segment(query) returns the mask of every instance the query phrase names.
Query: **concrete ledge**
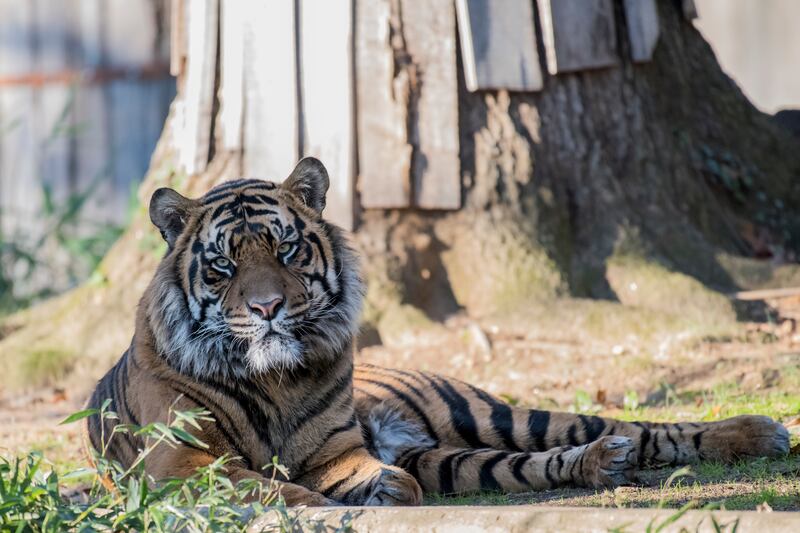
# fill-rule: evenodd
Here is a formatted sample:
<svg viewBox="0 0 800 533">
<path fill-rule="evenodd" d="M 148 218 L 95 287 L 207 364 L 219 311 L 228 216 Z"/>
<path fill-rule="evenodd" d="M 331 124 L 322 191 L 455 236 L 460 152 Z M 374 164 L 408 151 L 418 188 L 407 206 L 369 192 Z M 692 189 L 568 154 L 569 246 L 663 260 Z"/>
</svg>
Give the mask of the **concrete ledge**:
<svg viewBox="0 0 800 533">
<path fill-rule="evenodd" d="M 354 531 L 387 533 L 426 532 L 470 533 L 475 532 L 607 532 L 611 530 L 631 532 L 645 532 L 649 526 L 655 530 L 676 514 L 677 510 L 577 508 L 530 506 L 432 506 L 404 508 L 350 507 L 344 508 L 312 508 L 289 512 L 290 517 L 297 517 L 301 529 L 320 530 L 324 526 L 335 528 L 349 522 Z M 715 532 L 714 519 L 723 532 L 734 531 L 734 524 L 739 520 L 735 531 L 742 533 L 753 531 L 764 533 L 800 531 L 800 513 L 736 511 L 689 511 L 659 531 L 665 532 L 678 531 L 684 528 L 693 532 Z M 277 513 L 270 513 L 255 520 L 247 531 L 252 532 L 272 529 L 279 523 Z"/>
</svg>

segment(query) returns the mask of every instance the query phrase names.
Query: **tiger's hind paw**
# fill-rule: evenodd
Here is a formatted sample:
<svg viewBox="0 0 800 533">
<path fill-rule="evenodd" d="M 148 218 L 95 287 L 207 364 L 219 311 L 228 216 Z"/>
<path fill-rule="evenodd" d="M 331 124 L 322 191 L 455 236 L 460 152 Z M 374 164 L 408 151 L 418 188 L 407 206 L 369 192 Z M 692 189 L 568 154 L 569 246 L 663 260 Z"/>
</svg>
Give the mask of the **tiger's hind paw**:
<svg viewBox="0 0 800 533">
<path fill-rule="evenodd" d="M 629 483 L 635 480 L 637 469 L 637 451 L 633 440 L 627 437 L 611 435 L 603 437 L 591 443 L 587 447 L 583 461 L 583 478 L 586 486 L 597 488 L 610 488 Z"/>
</svg>

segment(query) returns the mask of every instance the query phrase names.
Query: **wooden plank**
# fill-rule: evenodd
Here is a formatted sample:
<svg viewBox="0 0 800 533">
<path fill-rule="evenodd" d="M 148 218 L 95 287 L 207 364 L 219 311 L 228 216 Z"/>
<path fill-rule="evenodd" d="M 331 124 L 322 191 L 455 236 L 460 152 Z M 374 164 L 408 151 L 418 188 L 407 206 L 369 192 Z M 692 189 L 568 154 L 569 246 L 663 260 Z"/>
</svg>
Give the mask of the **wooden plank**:
<svg viewBox="0 0 800 533">
<path fill-rule="evenodd" d="M 38 100 L 35 110 L 39 133 L 38 175 L 43 185 L 49 188 L 55 201 L 60 204 L 64 202 L 70 193 L 74 191 L 74 176 L 71 161 L 71 146 L 72 140 L 71 128 L 74 124 L 74 92 L 68 85 L 52 84 L 37 88 Z M 74 20 L 71 5 L 66 2 L 52 3 L 35 3 L 35 26 L 40 44 L 37 48 L 36 62 L 28 67 L 43 72 L 59 71 L 70 67 L 72 48 L 71 36 Z"/>
<path fill-rule="evenodd" d="M 690 21 L 699 17 L 699 13 L 696 7 L 694 0 L 681 0 L 681 5 L 683 14 L 686 20 Z"/>
<path fill-rule="evenodd" d="M 37 161 L 38 147 L 34 89 L 24 86 L 10 86 L 0 88 L 0 221 L 2 234 L 13 237 L 23 230 L 31 241 L 41 234 L 41 220 L 36 215 L 40 208 L 41 195 L 39 191 Z M 28 0 L 4 0 L 0 23 L 0 75 L 21 75 L 29 73 L 34 64 L 34 5 Z"/>
<path fill-rule="evenodd" d="M 315 156 L 322 161 L 328 170 L 330 181 L 325 213 L 327 219 L 349 230 L 353 228 L 354 208 L 354 127 L 352 49 L 352 0 L 300 0 L 301 66 L 303 156 Z"/>
<path fill-rule="evenodd" d="M 299 148 L 297 86 L 296 79 L 295 2 L 291 0 L 249 3 L 245 25 L 245 70 L 244 74 L 245 92 L 244 155 L 243 165 L 246 174 L 271 180 L 280 181 L 289 175 L 297 161 Z"/>
<path fill-rule="evenodd" d="M 221 103 L 219 123 L 221 127 L 222 146 L 229 150 L 240 150 L 242 146 L 242 137 L 244 94 L 243 78 L 244 72 L 244 32 L 246 13 L 244 3 L 235 1 L 223 1 L 220 6 L 221 10 L 220 34 L 221 57 L 220 74 L 221 78 L 219 91 Z"/>
<path fill-rule="evenodd" d="M 407 49 L 414 61 L 418 77 L 416 88 L 419 92 L 417 103 L 415 148 L 416 152 L 412 162 L 412 172 L 414 187 L 414 206 L 430 209 L 456 209 L 460 207 L 461 196 L 458 127 L 458 90 L 456 76 L 456 37 L 454 5 L 450 2 L 429 2 L 425 0 L 402 0 L 403 30 Z"/>
<path fill-rule="evenodd" d="M 82 215 L 94 222 L 123 222 L 125 214 L 120 212 L 114 199 L 115 190 L 110 158 L 111 150 L 111 117 L 109 113 L 106 86 L 94 84 L 79 86 L 75 98 L 75 110 L 76 120 L 79 125 L 74 147 L 76 162 L 76 190 L 85 191 L 93 187 L 93 194 L 84 207 Z M 107 54 L 105 49 L 104 28 L 106 23 L 102 3 L 107 0 L 77 0 L 74 7 L 79 18 L 80 38 L 78 55 L 81 65 L 89 69 L 100 68 Z"/>
<path fill-rule="evenodd" d="M 743 291 L 736 292 L 729 295 L 729 298 L 746 301 L 753 301 L 773 299 L 787 298 L 800 296 L 800 287 L 788 287 L 784 288 L 766 289 Z"/>
<path fill-rule="evenodd" d="M 407 95 L 401 84 L 408 83 L 407 79 L 396 80 L 394 76 L 394 56 L 390 41 L 391 0 L 356 1 L 356 71 L 357 93 L 357 119 L 359 166 L 359 187 L 362 205 L 367 208 L 401 208 L 411 206 L 410 185 L 411 147 L 407 138 Z"/>
<path fill-rule="evenodd" d="M 466 85 L 469 91 L 500 89 L 516 91 L 540 91 L 543 83 L 536 43 L 533 10 L 531 0 L 506 0 L 499 2 L 488 0 L 455 0 Z"/>
<path fill-rule="evenodd" d="M 570 2 L 562 0 L 537 0 L 547 59 L 548 71 L 553 74 L 612 66 L 618 64 L 614 15 L 612 0 L 584 0 L 580 2 Z"/>
<path fill-rule="evenodd" d="M 657 11 L 656 0 L 624 0 L 624 7 L 632 58 L 634 62 L 646 62 L 652 60 L 652 55 L 660 35 L 659 21 Z"/>
<path fill-rule="evenodd" d="M 183 75 L 186 52 L 186 15 L 184 10 L 185 0 L 171 0 L 170 9 L 170 74 L 176 77 L 180 77 Z"/>
<path fill-rule="evenodd" d="M 146 89 L 150 81 L 121 79 L 113 81 L 105 87 L 105 95 L 109 117 L 109 133 L 111 152 L 110 165 L 113 187 L 108 203 L 110 208 L 122 215 L 126 212 L 132 188 L 138 184 L 147 170 L 151 147 L 147 137 L 146 118 L 150 110 Z M 113 67 L 134 69 L 142 65 L 151 64 L 155 59 L 157 33 L 155 8 L 151 0 L 103 0 L 105 17 L 103 22 L 105 39 L 104 43 L 106 60 Z M 185 157 L 184 144 L 178 144 L 178 157 Z"/>
<path fill-rule="evenodd" d="M 207 166 L 211 139 L 211 124 L 213 107 L 216 64 L 218 0 L 187 0 L 185 7 L 188 16 L 187 37 L 187 56 L 185 68 L 185 89 L 182 94 L 182 126 L 179 141 L 179 166 L 191 175 L 203 172 Z"/>
</svg>

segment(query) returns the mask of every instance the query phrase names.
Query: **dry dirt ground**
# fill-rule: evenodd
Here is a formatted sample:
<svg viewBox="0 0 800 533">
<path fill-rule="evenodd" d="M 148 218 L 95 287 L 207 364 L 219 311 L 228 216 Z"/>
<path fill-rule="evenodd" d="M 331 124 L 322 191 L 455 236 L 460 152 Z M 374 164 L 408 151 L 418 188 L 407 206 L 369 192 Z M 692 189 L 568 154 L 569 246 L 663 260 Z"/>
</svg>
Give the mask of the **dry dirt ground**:
<svg viewBox="0 0 800 533">
<path fill-rule="evenodd" d="M 631 340 L 611 342 L 571 340 L 560 331 L 542 332 L 518 316 L 474 321 L 458 315 L 432 331 L 411 335 L 390 345 L 365 346 L 359 351 L 358 360 L 388 366 L 423 369 L 452 375 L 479 385 L 510 402 L 532 407 L 594 413 L 630 419 L 675 420 L 714 420 L 742 413 L 764 413 L 779 419 L 793 431 L 794 453 L 786 459 L 726 465 L 707 463 L 693 466 L 690 471 L 667 482 L 675 467 L 643 472 L 638 485 L 606 491 L 568 489 L 512 495 L 485 493 L 427 498 L 427 504 L 532 504 L 619 507 L 650 507 L 713 506 L 736 509 L 800 510 L 800 418 L 800 333 L 792 321 L 747 325 L 739 338 L 701 340 L 683 344 L 661 340 L 658 346 L 645 347 Z M 58 425 L 59 421 L 80 408 L 89 383 L 72 388 L 38 390 L 28 394 L 0 397 L 0 456 L 9 457 L 37 448 L 60 469 L 78 468 L 83 462 L 79 427 Z"/>
</svg>

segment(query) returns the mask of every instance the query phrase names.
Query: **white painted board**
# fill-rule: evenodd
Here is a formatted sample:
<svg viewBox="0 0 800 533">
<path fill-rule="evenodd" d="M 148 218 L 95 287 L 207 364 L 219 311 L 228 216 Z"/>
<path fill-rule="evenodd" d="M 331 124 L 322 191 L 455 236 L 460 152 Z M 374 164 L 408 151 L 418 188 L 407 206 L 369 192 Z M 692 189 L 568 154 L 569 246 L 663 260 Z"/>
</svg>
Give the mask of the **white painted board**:
<svg viewBox="0 0 800 533">
<path fill-rule="evenodd" d="M 220 7 L 220 48 L 221 61 L 220 70 L 220 102 L 219 123 L 221 128 L 222 146 L 228 150 L 240 150 L 242 145 L 242 135 L 244 99 L 244 87 L 243 83 L 244 67 L 244 33 L 246 14 L 246 4 L 240 1 L 222 0 Z"/>
<path fill-rule="evenodd" d="M 354 206 L 354 130 L 353 83 L 352 0 L 300 0 L 300 28 L 303 152 L 303 156 L 314 156 L 322 161 L 329 173 L 330 185 L 326 200 L 325 218 L 349 230 L 353 228 Z"/>
<path fill-rule="evenodd" d="M 244 84 L 245 88 L 244 127 L 244 170 L 246 175 L 280 182 L 290 174 L 298 159 L 298 117 L 295 28 L 295 2 L 291 0 L 273 0 L 268 2 L 249 2 L 246 15 L 244 39 L 245 57 Z"/>
</svg>

